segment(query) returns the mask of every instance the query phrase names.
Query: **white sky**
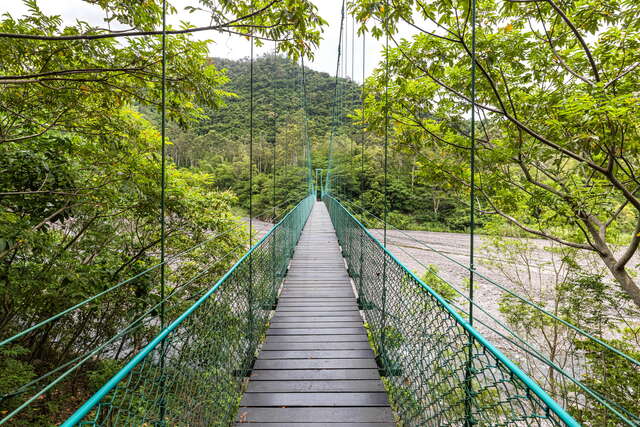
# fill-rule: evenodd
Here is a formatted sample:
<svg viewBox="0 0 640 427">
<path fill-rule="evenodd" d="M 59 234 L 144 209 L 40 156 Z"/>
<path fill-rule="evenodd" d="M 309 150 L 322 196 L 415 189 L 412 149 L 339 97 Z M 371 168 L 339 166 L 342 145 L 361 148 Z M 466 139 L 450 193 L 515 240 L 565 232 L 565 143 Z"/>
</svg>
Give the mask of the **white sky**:
<svg viewBox="0 0 640 427">
<path fill-rule="evenodd" d="M 320 46 L 316 52 L 314 62 L 305 64 L 316 70 L 335 75 L 337 50 L 340 24 L 340 14 L 341 0 L 315 0 L 319 13 L 329 24 L 325 28 Z M 104 25 L 104 14 L 100 8 L 80 0 L 38 0 L 39 7 L 48 15 L 61 15 L 65 23 L 73 23 L 77 18 L 93 25 Z M 209 44 L 210 56 L 238 59 L 249 56 L 249 43 L 245 38 L 216 32 L 194 33 L 196 39 L 213 39 L 214 43 Z M 348 27 L 348 33 L 346 51 L 346 65 L 347 75 L 351 77 L 351 71 L 353 66 L 356 81 L 362 81 L 362 39 L 356 36 L 355 43 L 355 52 L 353 64 L 351 58 L 351 44 L 352 20 L 349 15 L 345 20 Z M 208 20 L 206 15 L 191 14 L 183 10 L 186 5 L 192 5 L 197 6 L 198 2 L 194 0 L 168 0 L 180 13 L 169 18 L 169 24 L 178 27 L 180 21 L 187 21 L 197 26 L 208 26 Z M 366 42 L 365 67 L 368 76 L 381 59 L 380 51 L 383 44 L 368 36 Z M 15 17 L 19 17 L 28 11 L 21 0 L 0 0 L 0 13 L 8 12 Z M 272 43 L 268 43 L 263 48 L 255 50 L 257 55 L 274 48 Z M 406 31 L 402 35 L 407 36 L 410 32 Z"/>
</svg>

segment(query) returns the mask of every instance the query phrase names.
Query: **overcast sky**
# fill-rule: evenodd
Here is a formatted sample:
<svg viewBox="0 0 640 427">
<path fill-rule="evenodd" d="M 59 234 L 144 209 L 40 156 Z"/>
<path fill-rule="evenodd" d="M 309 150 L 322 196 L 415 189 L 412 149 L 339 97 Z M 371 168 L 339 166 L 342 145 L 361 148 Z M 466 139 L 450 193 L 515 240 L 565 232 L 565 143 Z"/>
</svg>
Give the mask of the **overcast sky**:
<svg viewBox="0 0 640 427">
<path fill-rule="evenodd" d="M 316 70 L 335 74 L 340 21 L 341 0 L 315 0 L 320 14 L 329 24 L 322 35 L 323 39 L 312 63 L 305 64 Z M 104 14 L 100 8 L 80 0 L 38 0 L 39 5 L 45 14 L 60 14 L 66 23 L 73 23 L 77 18 L 95 25 L 104 25 Z M 210 56 L 222 57 L 237 59 L 249 56 L 249 43 L 245 38 L 216 32 L 195 33 L 194 38 L 215 40 L 209 47 Z M 345 67 L 349 76 L 353 67 L 356 81 L 362 81 L 362 39 L 356 36 L 355 43 L 355 52 L 353 64 L 351 60 L 352 18 L 347 16 L 346 21 L 348 33 L 346 51 L 347 63 Z M 179 13 L 169 18 L 169 24 L 177 27 L 180 21 L 188 21 L 197 26 L 208 26 L 208 20 L 206 15 L 191 14 L 183 10 L 186 5 L 197 5 L 197 0 L 170 0 L 171 4 L 178 9 Z M 365 68 L 368 76 L 378 63 L 381 57 L 380 52 L 382 44 L 368 36 L 366 42 Z M 16 18 L 28 11 L 21 0 L 0 0 L 0 13 L 10 12 Z M 267 46 L 255 51 L 257 55 L 273 48 L 273 44 L 269 42 Z"/>
</svg>

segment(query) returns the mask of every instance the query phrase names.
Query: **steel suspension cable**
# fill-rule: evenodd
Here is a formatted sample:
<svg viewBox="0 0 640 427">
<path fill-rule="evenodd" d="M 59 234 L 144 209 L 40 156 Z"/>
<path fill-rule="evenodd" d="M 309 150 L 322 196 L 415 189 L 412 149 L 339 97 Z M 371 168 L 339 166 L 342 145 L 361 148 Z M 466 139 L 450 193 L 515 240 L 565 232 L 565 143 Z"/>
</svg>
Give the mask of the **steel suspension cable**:
<svg viewBox="0 0 640 427">
<path fill-rule="evenodd" d="M 359 200 L 362 205 L 364 201 L 363 197 L 364 191 L 365 167 L 365 131 L 366 127 L 365 122 L 365 46 L 366 34 L 363 30 L 362 35 L 362 75 L 361 98 L 360 102 L 361 106 L 362 122 L 360 131 L 361 153 L 361 167 Z M 360 235 L 359 279 L 358 300 L 360 308 L 365 308 L 366 304 L 364 300 L 364 294 L 363 290 L 364 284 L 364 235 Z"/>
<path fill-rule="evenodd" d="M 343 40 L 342 38 L 345 18 L 345 0 L 343 0 L 341 8 L 341 16 L 339 37 L 339 41 L 337 51 L 337 58 L 335 78 L 334 99 L 332 110 L 332 115 L 333 117 L 329 143 L 329 153 L 328 155 L 329 159 L 327 168 L 327 172 L 325 176 L 325 192 L 329 193 L 331 189 L 331 170 L 333 166 L 333 145 L 337 122 L 336 112 L 338 105 L 338 88 L 340 68 L 341 51 Z"/>
<path fill-rule="evenodd" d="M 389 111 L 389 102 L 388 98 L 389 82 L 389 40 L 388 17 L 388 9 L 389 5 L 387 0 L 385 0 L 384 22 L 385 40 L 385 76 L 384 99 L 384 177 L 383 181 L 384 195 L 383 216 L 384 228 L 384 233 L 383 244 L 386 249 L 387 246 L 387 227 L 388 205 L 388 145 Z"/>
<path fill-rule="evenodd" d="M 352 39 L 351 37 L 352 42 L 351 59 L 352 57 L 351 72 L 351 78 L 354 82 L 355 80 L 355 37 L 356 39 L 355 32 L 356 34 L 355 27 L 355 17 L 356 16 L 352 15 Z"/>
<path fill-rule="evenodd" d="M 388 150 L 389 104 L 388 96 L 389 82 L 389 31 L 388 24 L 389 2 L 385 0 L 383 22 L 385 37 L 385 52 L 384 105 L 384 143 L 383 166 L 383 188 L 384 192 L 383 203 L 383 247 L 387 250 L 387 228 L 388 206 Z M 387 364 L 385 348 L 386 334 L 386 320 L 387 312 L 386 308 L 387 296 L 387 256 L 383 256 L 383 263 L 382 290 L 382 304 L 380 349 L 380 353 L 383 359 L 383 363 Z"/>
<path fill-rule="evenodd" d="M 623 407 L 599 393 L 572 376 L 554 362 L 545 356 L 539 351 L 501 321 L 494 316 L 475 301 L 471 301 L 468 294 L 459 289 L 449 281 L 436 273 L 433 273 L 436 277 L 444 282 L 469 303 L 473 304 L 475 308 L 479 310 L 498 325 L 509 334 L 512 338 L 504 334 L 480 319 L 475 319 L 478 324 L 482 325 L 498 335 L 522 351 L 549 366 L 609 410 L 628 425 L 635 425 L 633 419 L 638 420 L 636 416 Z M 352 208 L 356 208 L 362 212 L 365 216 L 362 220 L 363 224 L 367 223 L 366 214 L 378 222 L 382 220 L 370 212 L 357 205 L 354 201 L 340 199 L 333 197 L 346 207 Z M 400 245 L 396 247 L 419 265 L 427 269 L 431 268 Z M 466 316 L 468 316 L 468 310 L 449 300 L 450 305 L 458 310 Z M 401 230 L 392 226 L 394 229 L 404 234 L 411 239 L 419 243 L 424 243 L 412 238 Z M 580 334 L 580 330 L 576 328 L 571 328 L 575 333 Z M 439 251 L 429 248 L 428 249 L 441 255 Z M 476 274 L 481 277 L 480 273 Z"/>
<path fill-rule="evenodd" d="M 161 185 L 161 210 L 160 214 L 161 228 L 161 251 L 160 262 L 162 266 L 160 271 L 161 289 L 160 297 L 162 302 L 160 309 L 160 317 L 161 329 L 165 329 L 166 323 L 165 303 L 166 271 L 165 255 L 166 247 L 165 201 L 166 197 L 166 35 L 166 26 L 167 0 L 163 0 L 162 9 L 162 85 L 161 112 Z M 161 384 L 160 387 L 162 395 L 160 402 L 160 424 L 163 425 L 165 416 L 165 402 L 166 385 L 164 373 L 165 366 L 166 344 L 166 340 L 162 340 L 161 344 L 160 365 Z"/>
<path fill-rule="evenodd" d="M 470 145 L 470 211 L 469 215 L 470 221 L 470 246 L 469 257 L 470 273 L 469 278 L 470 282 L 469 291 L 469 296 L 472 301 L 474 297 L 473 290 L 475 265 L 474 261 L 475 229 L 475 155 L 476 137 L 475 139 L 476 103 L 476 0 L 471 0 L 471 93 L 470 97 L 471 101 Z M 473 315 L 472 304 L 469 307 L 469 323 L 473 326 Z"/>
<path fill-rule="evenodd" d="M 474 274 L 481 279 L 514 297 L 538 311 L 578 333 L 637 366 L 640 366 L 640 360 L 637 360 L 615 348 L 584 330 L 570 323 L 545 309 L 541 306 L 531 301 L 476 270 Z M 429 250 L 443 257 L 447 260 L 464 269 L 470 272 L 470 267 L 445 254 L 445 253 L 433 247 L 427 243 L 412 236 L 394 225 L 387 223 L 394 229 L 410 240 L 423 246 Z M 352 207 L 356 208 L 365 214 L 382 223 L 382 219 L 364 208 L 361 204 L 360 206 L 353 201 L 340 199 L 340 203 L 345 203 Z M 468 295 L 464 298 L 468 299 Z"/>
<path fill-rule="evenodd" d="M 469 215 L 470 225 L 469 242 L 470 246 L 469 253 L 469 295 L 468 316 L 469 322 L 473 327 L 474 315 L 474 283 L 475 261 L 474 257 L 475 233 L 475 127 L 476 83 L 476 0 L 470 0 L 471 26 L 471 92 L 470 96 L 471 106 L 470 141 L 470 211 Z M 473 372 L 473 364 L 474 338 L 470 333 L 468 339 L 467 358 L 467 362 L 465 370 L 465 394 L 466 392 L 465 405 L 466 425 L 470 427 L 476 423 L 473 418 L 472 409 L 474 392 L 472 380 Z"/>
<path fill-rule="evenodd" d="M 273 212 L 272 214 L 275 221 L 276 211 L 276 154 L 277 132 L 278 119 L 277 106 L 277 93 L 278 95 L 277 84 L 278 79 L 277 70 L 277 42 L 274 42 L 274 46 L 272 68 L 272 78 L 273 92 L 272 105 L 273 125 L 272 144 L 272 200 Z M 272 269 L 272 290 L 271 303 L 273 308 L 277 303 L 277 279 L 278 273 L 274 266 Z M 271 261 L 275 266 L 276 254 L 276 245 L 274 242 L 271 246 Z"/>
<path fill-rule="evenodd" d="M 249 207 L 249 248 L 252 248 L 253 236 L 253 222 L 252 218 L 253 210 L 253 149 L 254 127 L 254 47 L 253 28 L 250 33 L 250 91 L 249 114 Z M 246 347 L 250 349 L 254 338 L 252 334 L 253 330 L 253 263 L 253 258 L 250 252 L 248 259 L 249 280 L 247 289 L 248 311 L 248 327 L 249 335 L 248 340 L 250 344 Z M 252 0 L 251 5 L 251 11 L 253 11 L 254 4 Z M 248 354 L 246 356 L 248 360 L 252 356 Z"/>
<path fill-rule="evenodd" d="M 311 145 L 308 132 L 307 97 L 306 78 L 304 60 L 304 53 L 301 57 L 302 87 L 303 105 L 303 116 L 304 126 L 303 124 L 304 138 L 307 155 L 307 167 L 308 193 L 311 194 L 312 192 L 312 158 Z"/>
<path fill-rule="evenodd" d="M 354 83 L 355 79 L 354 69 L 355 67 L 355 18 L 352 14 L 351 37 L 351 73 L 350 78 Z M 353 163 L 355 150 L 354 149 L 355 132 L 352 132 L 349 139 L 350 169 L 353 169 Z M 353 91 L 350 99 L 350 103 L 349 108 L 350 110 L 355 108 L 357 95 L 357 91 Z"/>
<path fill-rule="evenodd" d="M 276 153 L 277 131 L 278 120 L 277 107 L 277 67 L 277 42 L 274 42 L 274 48 L 272 68 L 273 95 L 272 102 L 272 107 L 273 121 L 272 125 L 273 129 L 272 140 L 272 194 L 273 217 L 276 218 Z"/>
</svg>

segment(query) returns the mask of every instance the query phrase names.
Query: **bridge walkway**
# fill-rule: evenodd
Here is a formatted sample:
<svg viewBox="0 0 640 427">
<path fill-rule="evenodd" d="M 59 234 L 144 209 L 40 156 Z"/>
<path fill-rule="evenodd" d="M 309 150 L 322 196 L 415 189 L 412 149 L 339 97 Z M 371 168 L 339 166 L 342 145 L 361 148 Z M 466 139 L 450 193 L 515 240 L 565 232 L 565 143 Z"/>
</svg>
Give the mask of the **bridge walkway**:
<svg viewBox="0 0 640 427">
<path fill-rule="evenodd" d="M 316 202 L 299 241 L 280 295 L 275 315 L 267 332 L 267 337 L 252 371 L 247 391 L 243 397 L 237 420 L 238 424 L 253 423 L 266 426 L 359 426 L 370 425 L 379 427 L 395 425 L 388 401 L 366 333 L 349 277 L 341 254 L 336 235 L 324 203 Z"/>
</svg>

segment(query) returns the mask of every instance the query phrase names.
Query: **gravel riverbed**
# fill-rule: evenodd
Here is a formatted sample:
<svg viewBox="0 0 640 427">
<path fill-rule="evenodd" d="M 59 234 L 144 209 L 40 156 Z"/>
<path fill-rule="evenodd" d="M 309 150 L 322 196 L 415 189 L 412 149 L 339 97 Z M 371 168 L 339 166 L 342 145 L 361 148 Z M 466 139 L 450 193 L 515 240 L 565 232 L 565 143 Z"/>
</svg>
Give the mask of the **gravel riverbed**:
<svg viewBox="0 0 640 427">
<path fill-rule="evenodd" d="M 489 319 L 489 315 L 504 323 L 505 318 L 499 309 L 500 301 L 505 292 L 491 281 L 535 301 L 543 301 L 553 295 L 551 289 L 566 278 L 566 266 L 562 261 L 562 257 L 548 250 L 551 242 L 540 239 L 513 239 L 519 245 L 525 244 L 528 248 L 525 252 L 513 251 L 492 246 L 491 239 L 486 236 L 477 235 L 475 246 L 476 271 L 480 274 L 475 278 L 474 298 L 480 309 L 475 310 L 476 318 L 494 327 L 496 322 Z M 467 266 L 469 262 L 469 252 L 470 242 L 468 234 L 441 232 L 387 230 L 388 248 L 403 264 L 421 277 L 430 265 L 436 268 L 439 276 L 464 293 L 468 292 L 469 271 L 460 265 Z M 606 270 L 595 256 L 587 254 L 579 258 L 580 265 L 588 271 L 601 273 L 611 279 Z M 507 350 L 503 339 L 480 323 L 476 323 L 476 328 L 503 350 Z M 254 219 L 253 224 L 256 238 L 262 237 L 274 224 Z M 371 233 L 382 242 L 383 230 L 371 229 Z M 460 306 L 466 308 L 468 304 L 464 298 L 460 297 L 455 300 Z M 636 266 L 640 264 L 640 256 L 636 255 L 629 265 Z"/>
</svg>

